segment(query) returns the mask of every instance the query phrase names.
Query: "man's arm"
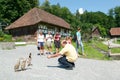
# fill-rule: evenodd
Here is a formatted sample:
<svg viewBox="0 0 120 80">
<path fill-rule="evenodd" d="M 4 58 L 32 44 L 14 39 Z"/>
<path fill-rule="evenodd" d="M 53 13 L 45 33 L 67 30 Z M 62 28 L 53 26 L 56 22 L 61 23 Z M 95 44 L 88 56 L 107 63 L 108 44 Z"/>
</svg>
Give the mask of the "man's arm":
<svg viewBox="0 0 120 80">
<path fill-rule="evenodd" d="M 58 53 L 55 53 L 57 54 L 48 55 L 47 57 L 48 59 L 60 56 L 62 54 Z"/>
</svg>

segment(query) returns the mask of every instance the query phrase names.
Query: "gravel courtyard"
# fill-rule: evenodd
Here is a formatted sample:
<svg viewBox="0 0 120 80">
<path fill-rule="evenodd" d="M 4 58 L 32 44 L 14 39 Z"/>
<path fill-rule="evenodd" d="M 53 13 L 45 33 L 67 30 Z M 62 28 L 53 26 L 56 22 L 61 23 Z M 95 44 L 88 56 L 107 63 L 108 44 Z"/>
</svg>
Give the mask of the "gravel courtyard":
<svg viewBox="0 0 120 80">
<path fill-rule="evenodd" d="M 110 61 L 96 60 L 80 58 L 76 61 L 76 67 L 72 70 L 68 70 L 56 67 L 59 65 L 57 60 L 58 58 L 47 59 L 46 56 L 47 55 L 42 56 L 38 56 L 37 54 L 39 51 L 37 49 L 36 45 L 28 45 L 26 46 L 19 46 L 15 48 L 17 49 L 7 50 L 0 50 L 0 80 L 120 80 L 120 61 L 118 60 Z M 32 53 L 32 63 L 33 65 L 29 67 L 28 68 L 27 66 L 25 71 L 14 72 L 14 66 L 17 60 L 22 57 L 27 58 L 30 52 Z"/>
</svg>

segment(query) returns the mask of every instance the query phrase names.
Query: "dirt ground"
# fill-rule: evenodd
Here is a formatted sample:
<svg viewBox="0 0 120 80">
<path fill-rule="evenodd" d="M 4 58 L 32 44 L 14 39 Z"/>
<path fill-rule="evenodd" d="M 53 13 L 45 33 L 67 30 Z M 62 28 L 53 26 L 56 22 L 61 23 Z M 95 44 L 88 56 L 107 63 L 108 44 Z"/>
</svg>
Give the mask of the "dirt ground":
<svg viewBox="0 0 120 80">
<path fill-rule="evenodd" d="M 57 59 L 59 58 L 47 59 L 46 57 L 47 55 L 40 56 L 36 55 L 40 52 L 37 49 L 36 45 L 28 45 L 26 46 L 19 46 L 15 48 L 17 49 L 7 50 L 0 50 L 0 80 L 120 80 L 120 61 L 118 60 L 110 61 L 96 60 L 80 58 L 75 62 L 76 65 L 74 69 L 72 70 L 67 70 L 62 68 L 56 67 L 59 66 Z M 26 67 L 26 70 L 24 71 L 14 72 L 14 66 L 18 59 L 22 57 L 27 58 L 30 52 L 32 53 L 32 66 Z"/>
</svg>

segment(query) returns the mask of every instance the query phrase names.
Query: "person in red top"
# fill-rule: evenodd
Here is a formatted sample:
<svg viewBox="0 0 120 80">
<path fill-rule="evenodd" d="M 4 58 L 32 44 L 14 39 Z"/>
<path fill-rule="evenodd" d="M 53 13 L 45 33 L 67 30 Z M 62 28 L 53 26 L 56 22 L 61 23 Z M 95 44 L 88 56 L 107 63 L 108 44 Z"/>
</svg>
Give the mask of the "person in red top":
<svg viewBox="0 0 120 80">
<path fill-rule="evenodd" d="M 61 36 L 57 31 L 56 34 L 54 36 L 54 44 L 56 49 L 56 53 L 60 52 L 59 51 L 60 45 L 60 40 Z"/>
</svg>

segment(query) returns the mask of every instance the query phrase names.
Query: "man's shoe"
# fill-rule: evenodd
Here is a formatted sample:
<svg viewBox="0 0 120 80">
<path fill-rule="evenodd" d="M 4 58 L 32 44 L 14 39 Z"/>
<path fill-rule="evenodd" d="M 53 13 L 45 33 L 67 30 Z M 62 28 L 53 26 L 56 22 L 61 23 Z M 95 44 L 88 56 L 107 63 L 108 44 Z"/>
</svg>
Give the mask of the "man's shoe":
<svg viewBox="0 0 120 80">
<path fill-rule="evenodd" d="M 69 70 L 73 70 L 73 67 L 67 67 L 64 69 Z"/>
<path fill-rule="evenodd" d="M 73 64 L 73 67 L 75 67 L 75 64 Z"/>
<path fill-rule="evenodd" d="M 73 70 L 73 67 L 69 67 L 61 66 L 57 66 L 60 68 L 68 70 Z"/>
<path fill-rule="evenodd" d="M 40 53 L 36 54 L 39 55 L 40 55 Z"/>
<path fill-rule="evenodd" d="M 69 62 L 71 63 L 71 67 L 75 67 L 75 63 L 73 62 Z"/>
</svg>

